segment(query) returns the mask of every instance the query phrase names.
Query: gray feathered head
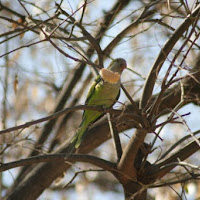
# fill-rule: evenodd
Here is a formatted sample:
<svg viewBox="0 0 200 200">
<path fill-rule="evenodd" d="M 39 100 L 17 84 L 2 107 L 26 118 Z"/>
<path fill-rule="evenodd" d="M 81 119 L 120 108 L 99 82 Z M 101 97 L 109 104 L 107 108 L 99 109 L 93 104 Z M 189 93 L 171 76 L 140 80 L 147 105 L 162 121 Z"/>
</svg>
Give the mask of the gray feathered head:
<svg viewBox="0 0 200 200">
<path fill-rule="evenodd" d="M 118 72 L 120 75 L 127 66 L 127 64 L 125 60 L 126 59 L 121 58 L 116 58 L 118 59 L 113 60 L 109 66 L 108 69 L 114 72 Z"/>
</svg>

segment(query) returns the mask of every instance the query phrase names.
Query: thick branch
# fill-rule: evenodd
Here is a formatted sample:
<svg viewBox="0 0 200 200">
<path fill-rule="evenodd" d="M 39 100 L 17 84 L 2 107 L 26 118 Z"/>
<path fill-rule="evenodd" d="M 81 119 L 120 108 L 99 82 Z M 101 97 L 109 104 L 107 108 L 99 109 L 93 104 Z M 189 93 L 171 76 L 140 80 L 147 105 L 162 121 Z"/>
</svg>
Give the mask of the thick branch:
<svg viewBox="0 0 200 200">
<path fill-rule="evenodd" d="M 118 165 L 118 169 L 126 174 L 126 176 L 130 176 L 132 179 L 136 178 L 136 171 L 134 166 L 134 162 L 138 151 L 142 144 L 143 144 L 145 136 L 147 135 L 146 131 L 138 130 L 137 130 L 130 140 L 129 143 L 123 153 L 120 161 Z"/>
<path fill-rule="evenodd" d="M 111 172 L 116 171 L 116 166 L 115 164 L 110 162 L 91 155 L 75 154 L 61 153 L 57 153 L 59 154 L 44 155 L 36 156 L 12 162 L 6 163 L 2 163 L 0 167 L 0 172 L 1 172 L 18 167 L 29 165 L 31 165 L 43 162 L 47 163 L 48 162 L 57 162 L 62 161 L 66 163 L 71 162 L 83 162 L 87 163 L 92 164 L 103 169 Z"/>
</svg>

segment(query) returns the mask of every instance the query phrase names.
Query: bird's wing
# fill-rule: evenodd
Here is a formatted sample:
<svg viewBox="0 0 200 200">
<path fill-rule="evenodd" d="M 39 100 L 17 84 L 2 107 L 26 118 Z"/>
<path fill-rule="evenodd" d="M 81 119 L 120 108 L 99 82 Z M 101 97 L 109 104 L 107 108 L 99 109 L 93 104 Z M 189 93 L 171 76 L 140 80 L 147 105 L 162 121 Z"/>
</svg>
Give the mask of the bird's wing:
<svg viewBox="0 0 200 200">
<path fill-rule="evenodd" d="M 115 100 L 115 103 L 114 101 L 110 108 L 112 108 L 112 107 L 118 100 L 120 96 L 120 89 L 119 92 Z"/>
<path fill-rule="evenodd" d="M 87 105 L 93 94 L 94 94 L 96 85 L 102 80 L 101 76 L 99 75 L 98 75 L 91 86 L 86 98 L 85 105 Z M 83 116 L 84 118 L 85 111 L 84 109 Z"/>
<path fill-rule="evenodd" d="M 97 78 L 96 78 L 91 86 L 86 98 L 85 105 L 87 105 L 93 94 L 94 94 L 96 85 L 102 80 L 101 76 L 99 75 L 98 74 Z"/>
</svg>

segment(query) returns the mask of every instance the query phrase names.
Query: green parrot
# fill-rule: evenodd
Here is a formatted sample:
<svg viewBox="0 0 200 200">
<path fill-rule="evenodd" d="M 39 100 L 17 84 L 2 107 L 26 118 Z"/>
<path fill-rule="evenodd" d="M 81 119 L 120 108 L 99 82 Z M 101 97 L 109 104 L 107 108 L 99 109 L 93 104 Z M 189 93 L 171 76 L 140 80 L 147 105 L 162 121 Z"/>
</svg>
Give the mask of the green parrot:
<svg viewBox="0 0 200 200">
<path fill-rule="evenodd" d="M 122 58 L 118 58 L 114 60 L 113 60 L 107 69 L 104 68 L 100 70 L 100 75 L 97 76 L 90 89 L 85 102 L 85 105 L 95 106 L 102 106 L 105 108 L 110 108 L 115 104 L 119 97 L 120 93 L 120 76 L 123 71 L 127 66 L 126 61 Z M 75 148 L 78 148 L 86 134 L 87 131 L 91 124 L 92 124 L 102 117 L 105 113 L 97 111 L 91 110 L 85 110 L 83 113 L 82 121 L 79 127 L 75 136 L 72 140 L 71 142 Z"/>
</svg>

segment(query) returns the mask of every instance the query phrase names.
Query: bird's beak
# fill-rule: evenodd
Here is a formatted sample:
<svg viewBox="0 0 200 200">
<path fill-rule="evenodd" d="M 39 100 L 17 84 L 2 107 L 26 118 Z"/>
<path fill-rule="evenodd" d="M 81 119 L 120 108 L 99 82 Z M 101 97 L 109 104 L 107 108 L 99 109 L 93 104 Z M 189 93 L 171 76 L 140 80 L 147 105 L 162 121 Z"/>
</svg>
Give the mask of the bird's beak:
<svg viewBox="0 0 200 200">
<path fill-rule="evenodd" d="M 127 64 L 125 62 L 122 66 L 121 64 L 121 72 L 125 69 L 127 68 Z"/>
</svg>

